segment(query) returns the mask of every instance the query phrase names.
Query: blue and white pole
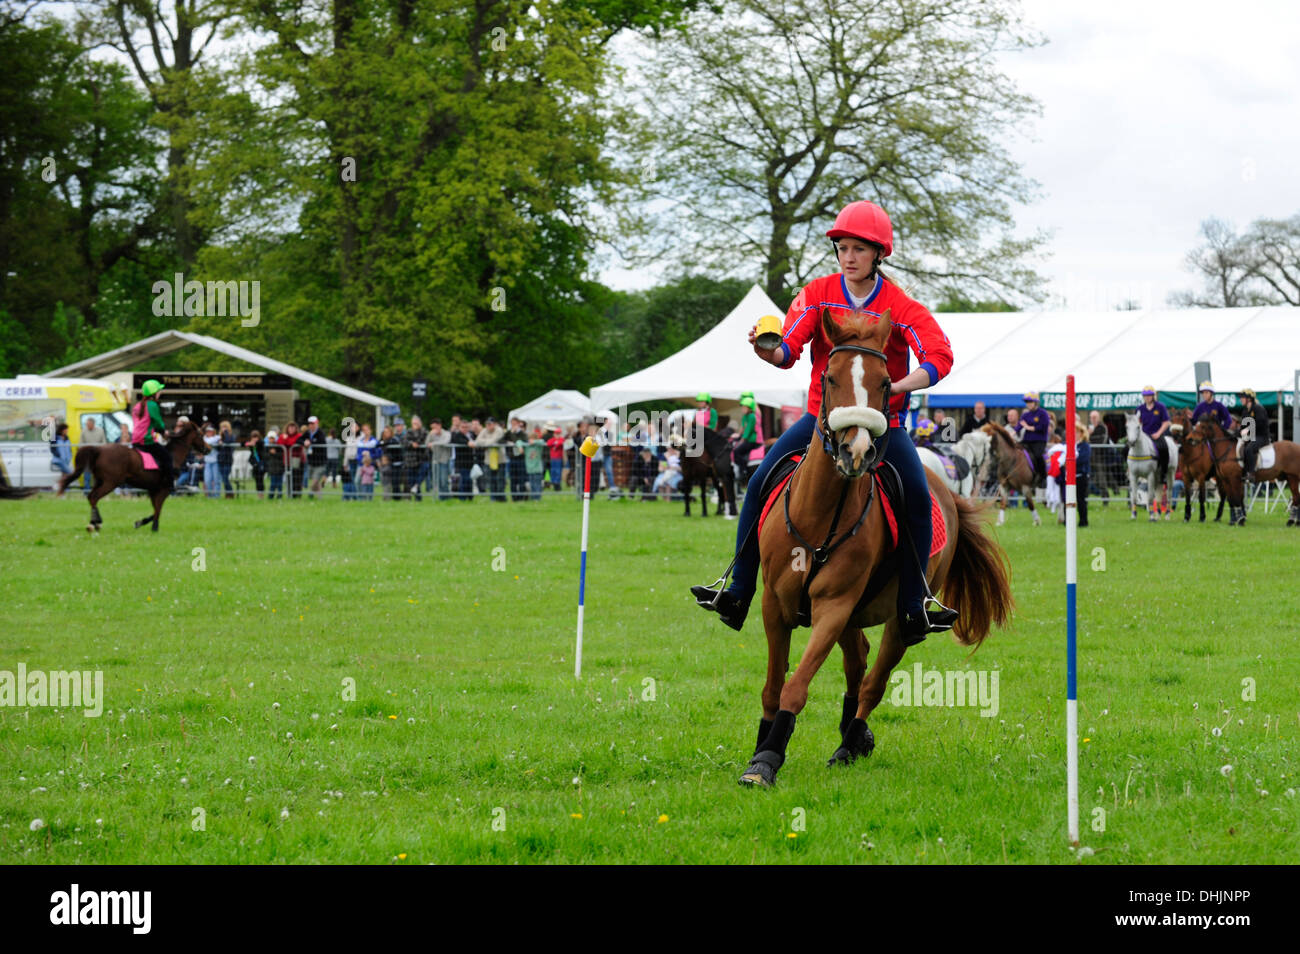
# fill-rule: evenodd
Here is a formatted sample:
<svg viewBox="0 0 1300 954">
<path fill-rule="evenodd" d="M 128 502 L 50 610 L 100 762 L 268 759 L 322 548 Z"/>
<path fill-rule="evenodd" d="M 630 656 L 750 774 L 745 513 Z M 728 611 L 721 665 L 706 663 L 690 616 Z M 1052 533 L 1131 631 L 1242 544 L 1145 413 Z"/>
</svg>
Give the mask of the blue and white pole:
<svg viewBox="0 0 1300 954">
<path fill-rule="evenodd" d="M 1076 399 L 1074 375 L 1068 375 L 1066 386 L 1066 479 L 1065 496 L 1066 518 L 1066 617 L 1067 639 L 1067 694 L 1066 709 L 1067 731 L 1067 779 L 1068 831 L 1070 844 L 1079 845 L 1078 753 L 1076 651 L 1077 524 L 1078 520 L 1076 477 Z"/>
<path fill-rule="evenodd" d="M 575 678 L 581 678 L 582 647 L 584 615 L 585 579 L 587 564 L 591 469 L 592 458 L 599 445 L 593 438 L 587 437 L 579 449 L 585 459 L 583 505 L 581 541 L 580 579 L 575 660 Z"/>
</svg>

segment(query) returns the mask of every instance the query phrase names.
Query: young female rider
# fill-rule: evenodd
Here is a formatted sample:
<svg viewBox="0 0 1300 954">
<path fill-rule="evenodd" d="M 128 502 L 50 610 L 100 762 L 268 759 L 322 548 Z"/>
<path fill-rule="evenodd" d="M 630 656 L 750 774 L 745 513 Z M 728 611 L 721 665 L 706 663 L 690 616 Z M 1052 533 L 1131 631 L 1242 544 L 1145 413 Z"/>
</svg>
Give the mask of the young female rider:
<svg viewBox="0 0 1300 954">
<path fill-rule="evenodd" d="M 821 402 L 821 381 L 831 347 L 822 330 L 821 313 L 825 308 L 836 318 L 858 308 L 878 316 L 890 309 L 893 328 L 885 348 L 888 374 L 892 383 L 889 409 L 890 429 L 885 459 L 898 470 L 908 505 L 907 522 L 922 566 L 928 562 L 932 529 L 928 484 L 922 464 L 902 422 L 910 392 L 930 387 L 948 373 L 953 362 L 950 343 L 930 312 L 878 272 L 879 262 L 892 253 L 892 225 L 885 211 L 871 202 L 861 201 L 845 206 L 826 235 L 832 239 L 842 272 L 814 280 L 802 289 L 786 314 L 780 347 L 769 351 L 756 346 L 754 329 L 748 336 L 757 356 L 781 368 L 790 369 L 808 344 L 812 346 L 813 366 L 806 413 L 782 435 L 765 457 L 749 486 L 762 489 L 769 470 L 790 451 L 809 451 Z M 758 580 L 759 550 L 755 526 L 763 504 L 761 491 L 746 494 L 739 521 L 735 570 L 730 587 L 720 591 L 702 586 L 691 587 L 698 604 L 719 614 L 732 629 L 741 630 Z M 901 559 L 897 608 L 905 637 L 912 644 L 928 633 L 951 629 L 957 613 L 935 602 L 929 612 L 924 605 L 925 584 L 915 560 Z M 916 355 L 920 366 L 909 372 L 909 349 Z"/>
<path fill-rule="evenodd" d="M 164 385 L 155 379 L 148 379 L 142 386 L 142 398 L 132 409 L 132 445 L 142 453 L 150 453 L 157 463 L 163 477 L 163 486 L 171 487 L 174 478 L 173 459 L 165 447 L 167 429 L 155 396 L 164 389 Z"/>
</svg>

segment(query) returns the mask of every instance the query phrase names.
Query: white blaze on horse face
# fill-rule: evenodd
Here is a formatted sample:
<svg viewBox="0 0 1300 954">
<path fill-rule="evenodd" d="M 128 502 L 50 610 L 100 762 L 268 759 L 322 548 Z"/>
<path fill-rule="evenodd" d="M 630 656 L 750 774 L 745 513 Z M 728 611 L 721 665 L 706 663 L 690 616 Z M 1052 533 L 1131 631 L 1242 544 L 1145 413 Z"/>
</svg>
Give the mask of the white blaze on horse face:
<svg viewBox="0 0 1300 954">
<path fill-rule="evenodd" d="M 863 356 L 859 354 L 854 356 L 852 364 L 851 373 L 855 403 L 860 407 L 868 407 L 868 395 L 863 382 L 864 373 Z"/>
</svg>

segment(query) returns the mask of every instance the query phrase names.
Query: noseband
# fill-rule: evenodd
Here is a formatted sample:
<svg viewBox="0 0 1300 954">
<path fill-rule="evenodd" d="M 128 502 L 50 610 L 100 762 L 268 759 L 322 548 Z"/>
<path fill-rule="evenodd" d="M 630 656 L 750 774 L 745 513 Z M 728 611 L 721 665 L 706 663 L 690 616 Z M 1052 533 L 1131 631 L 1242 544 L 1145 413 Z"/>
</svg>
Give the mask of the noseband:
<svg viewBox="0 0 1300 954">
<path fill-rule="evenodd" d="M 824 399 L 825 391 L 825 380 L 830 360 L 837 352 L 846 351 L 856 352 L 879 358 L 887 363 L 887 357 L 883 352 L 860 345 L 840 345 L 831 349 L 822 376 L 822 390 L 823 398 L 816 426 L 817 434 L 821 439 L 824 451 L 833 458 L 836 456 L 834 446 L 830 438 L 831 431 L 829 426 L 827 406 Z M 882 388 L 882 404 L 886 421 L 886 428 L 882 435 L 873 435 L 872 448 L 867 457 L 867 471 L 875 470 L 883 459 L 888 445 L 890 428 L 888 422 L 892 383 L 886 376 Z"/>
</svg>

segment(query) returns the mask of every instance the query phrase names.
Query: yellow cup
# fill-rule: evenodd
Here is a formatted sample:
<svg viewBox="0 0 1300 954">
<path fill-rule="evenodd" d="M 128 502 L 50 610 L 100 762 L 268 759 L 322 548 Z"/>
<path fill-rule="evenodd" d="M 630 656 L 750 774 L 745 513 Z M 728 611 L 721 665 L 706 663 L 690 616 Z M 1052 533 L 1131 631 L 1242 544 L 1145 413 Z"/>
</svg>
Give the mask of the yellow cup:
<svg viewBox="0 0 1300 954">
<path fill-rule="evenodd" d="M 760 318 L 757 326 L 755 343 L 760 347 L 766 350 L 773 350 L 782 343 L 782 321 L 778 316 L 766 315 Z"/>
<path fill-rule="evenodd" d="M 598 442 L 593 438 L 589 436 L 583 442 L 579 449 L 582 454 L 589 458 L 593 457 L 599 446 Z"/>
</svg>

